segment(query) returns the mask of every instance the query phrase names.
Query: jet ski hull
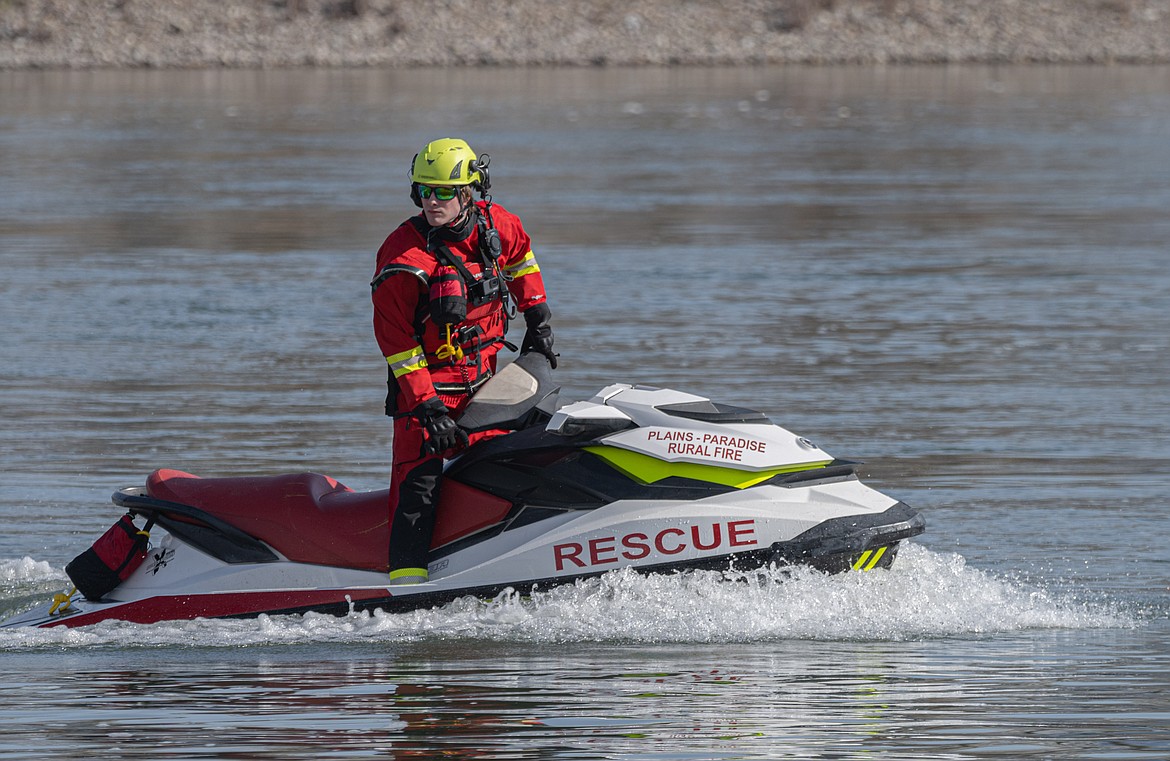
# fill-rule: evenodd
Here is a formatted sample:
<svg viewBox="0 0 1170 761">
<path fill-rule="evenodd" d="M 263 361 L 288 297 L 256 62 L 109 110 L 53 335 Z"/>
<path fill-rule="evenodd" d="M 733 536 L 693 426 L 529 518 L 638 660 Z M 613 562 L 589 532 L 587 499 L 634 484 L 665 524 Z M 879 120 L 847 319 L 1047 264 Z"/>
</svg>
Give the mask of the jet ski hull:
<svg viewBox="0 0 1170 761">
<path fill-rule="evenodd" d="M 691 570 L 750 570 L 774 565 L 811 567 L 827 573 L 888 569 L 894 563 L 900 542 L 924 531 L 923 516 L 899 501 L 884 510 L 866 515 L 847 515 L 826 520 L 789 539 L 779 539 L 766 520 L 741 512 L 693 519 L 654 517 L 627 522 L 620 531 L 560 531 L 558 541 L 540 541 L 515 548 L 495 565 L 522 568 L 532 555 L 544 554 L 547 571 L 507 578 L 505 570 L 481 559 L 494 553 L 485 546 L 475 559 L 459 558 L 467 568 L 445 576 L 444 558 L 432 563 L 433 577 L 429 583 L 389 588 L 383 572 L 297 563 L 278 558 L 269 562 L 225 563 L 167 534 L 130 578 L 99 602 L 80 597 L 53 612 L 49 603 L 3 622 L 0 626 L 82 626 L 112 619 L 144 624 L 200 618 L 233 618 L 313 612 L 336 615 L 375 609 L 398 612 L 444 604 L 464 596 L 489 599 L 508 589 L 523 593 L 594 577 L 622 567 L 645 573 L 673 573 Z"/>
<path fill-rule="evenodd" d="M 747 571 L 771 565 L 807 566 L 831 573 L 890 568 L 901 542 L 924 531 L 924 519 L 913 508 L 858 481 L 853 463 L 840 461 L 757 413 L 670 390 L 614 385 L 585 402 L 541 412 L 547 398 L 540 377 L 531 382 L 534 403 L 502 405 L 515 432 L 484 441 L 446 464 L 426 584 L 389 586 L 386 571 L 391 508 L 387 490 L 357 493 L 325 475 L 309 474 L 208 480 L 174 470 L 155 471 L 143 486 L 116 491 L 113 502 L 154 529 L 146 559 L 117 586 L 86 599 L 79 593 L 6 620 L 0 626 L 81 626 L 111 619 L 137 623 L 314 612 L 337 614 L 376 609 L 400 611 L 445 603 L 464 596 L 491 598 L 508 589 L 525 593 L 625 569 L 647 573 L 670 573 L 694 569 Z M 501 418 L 480 407 L 473 416 L 480 427 L 501 427 Z"/>
</svg>

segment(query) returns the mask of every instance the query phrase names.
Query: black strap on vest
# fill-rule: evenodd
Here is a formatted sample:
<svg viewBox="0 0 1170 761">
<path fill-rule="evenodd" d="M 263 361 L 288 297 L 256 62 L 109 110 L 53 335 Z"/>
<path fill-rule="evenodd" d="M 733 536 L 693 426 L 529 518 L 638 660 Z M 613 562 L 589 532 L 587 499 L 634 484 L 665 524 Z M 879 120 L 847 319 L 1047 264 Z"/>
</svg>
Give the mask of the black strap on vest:
<svg viewBox="0 0 1170 761">
<path fill-rule="evenodd" d="M 511 298 L 511 293 L 507 287 L 507 278 L 497 262 L 502 254 L 502 243 L 498 232 L 491 217 L 491 202 L 489 197 L 482 214 L 477 214 L 478 246 L 481 257 L 489 264 L 492 274 L 496 279 L 498 288 L 504 309 L 505 333 L 510 320 L 516 318 L 517 310 L 517 305 Z"/>
<path fill-rule="evenodd" d="M 472 274 L 459 258 L 454 255 L 446 244 L 442 242 L 432 242 L 428 241 L 428 246 L 440 264 L 454 268 L 463 280 L 468 289 L 477 282 L 477 278 Z"/>
</svg>

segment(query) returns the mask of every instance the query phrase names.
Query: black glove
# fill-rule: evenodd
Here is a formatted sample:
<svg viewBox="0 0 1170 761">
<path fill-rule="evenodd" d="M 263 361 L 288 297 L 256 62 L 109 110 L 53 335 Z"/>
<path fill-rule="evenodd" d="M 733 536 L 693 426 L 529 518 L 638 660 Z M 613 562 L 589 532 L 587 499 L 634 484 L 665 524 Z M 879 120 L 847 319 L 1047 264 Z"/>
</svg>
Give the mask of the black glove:
<svg viewBox="0 0 1170 761">
<path fill-rule="evenodd" d="M 469 442 L 468 434 L 452 420 L 446 407 L 437 397 L 432 397 L 416 407 L 413 413 L 429 434 L 423 446 L 423 452 L 430 454 L 438 454 L 458 446 L 466 446 Z"/>
<path fill-rule="evenodd" d="M 557 369 L 557 355 L 553 351 L 553 345 L 554 341 L 552 329 L 549 323 L 551 316 L 551 311 L 546 303 L 540 303 L 524 312 L 527 328 L 521 347 L 520 353 L 525 354 L 535 351 L 541 354 L 547 358 L 552 369 Z"/>
</svg>

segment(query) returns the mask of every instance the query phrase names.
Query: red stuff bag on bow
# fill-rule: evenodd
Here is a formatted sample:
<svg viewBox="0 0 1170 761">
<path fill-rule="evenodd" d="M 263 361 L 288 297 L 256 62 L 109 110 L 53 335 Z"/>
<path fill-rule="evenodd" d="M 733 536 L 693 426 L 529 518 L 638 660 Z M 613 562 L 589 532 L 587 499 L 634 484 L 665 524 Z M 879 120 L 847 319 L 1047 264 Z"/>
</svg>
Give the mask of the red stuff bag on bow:
<svg viewBox="0 0 1170 761">
<path fill-rule="evenodd" d="M 79 591 L 90 601 L 99 600 L 123 581 L 142 563 L 148 553 L 149 529 L 140 530 L 136 527 L 130 514 L 126 514 L 100 537 L 91 547 L 71 561 L 65 568 L 67 574 Z"/>
</svg>

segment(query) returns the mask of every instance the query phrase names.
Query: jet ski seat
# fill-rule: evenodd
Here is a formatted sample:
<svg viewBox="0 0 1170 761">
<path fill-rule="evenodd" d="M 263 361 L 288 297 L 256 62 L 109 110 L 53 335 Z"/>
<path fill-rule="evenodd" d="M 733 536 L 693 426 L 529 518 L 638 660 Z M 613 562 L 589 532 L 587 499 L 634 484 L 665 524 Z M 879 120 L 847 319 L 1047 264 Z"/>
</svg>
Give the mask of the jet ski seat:
<svg viewBox="0 0 1170 761">
<path fill-rule="evenodd" d="M 158 469 L 147 478 L 147 493 L 155 499 L 182 504 L 201 510 L 264 542 L 291 561 L 305 563 L 385 572 L 388 568 L 389 526 L 389 489 L 358 493 L 328 476 L 315 473 L 302 473 L 252 477 L 204 478 L 174 469 Z M 512 508 L 510 502 L 452 480 L 444 482 L 431 549 L 468 536 L 503 520 Z"/>
<path fill-rule="evenodd" d="M 388 568 L 389 518 L 389 489 L 370 492 L 356 492 L 327 476 L 314 473 L 302 473 L 255 477 L 203 478 L 177 470 L 159 469 L 147 478 L 147 494 L 158 499 L 196 507 L 263 541 L 290 560 L 296 562 L 376 570 Z"/>
</svg>

